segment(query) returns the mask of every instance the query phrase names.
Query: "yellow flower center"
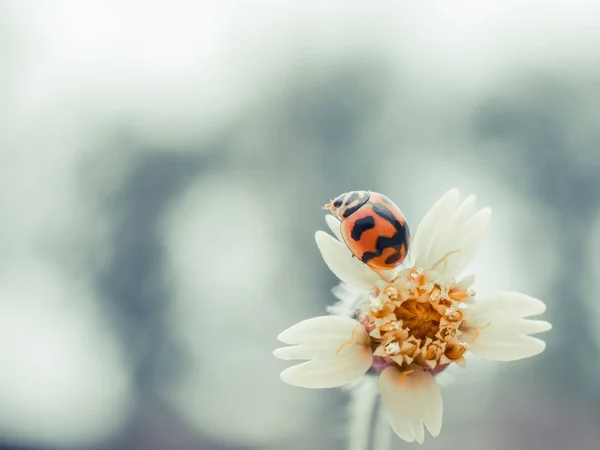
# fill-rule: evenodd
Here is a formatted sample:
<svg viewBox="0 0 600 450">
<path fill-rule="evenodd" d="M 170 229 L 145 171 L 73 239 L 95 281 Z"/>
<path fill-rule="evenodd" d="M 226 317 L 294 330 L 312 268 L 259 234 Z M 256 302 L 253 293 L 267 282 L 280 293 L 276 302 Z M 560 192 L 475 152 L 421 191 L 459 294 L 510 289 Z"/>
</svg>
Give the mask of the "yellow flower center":
<svg viewBox="0 0 600 450">
<path fill-rule="evenodd" d="M 408 269 L 399 274 L 395 280 L 372 293 L 368 303 L 363 307 L 360 319 L 370 337 L 370 345 L 375 357 L 374 366 L 383 367 L 396 364 L 404 373 L 410 371 L 415 365 L 432 372 L 440 371 L 452 362 L 460 362 L 467 348 L 462 339 L 461 327 L 463 320 L 462 303 L 474 294 L 453 283 L 448 285 L 431 281 L 418 269 Z"/>
</svg>

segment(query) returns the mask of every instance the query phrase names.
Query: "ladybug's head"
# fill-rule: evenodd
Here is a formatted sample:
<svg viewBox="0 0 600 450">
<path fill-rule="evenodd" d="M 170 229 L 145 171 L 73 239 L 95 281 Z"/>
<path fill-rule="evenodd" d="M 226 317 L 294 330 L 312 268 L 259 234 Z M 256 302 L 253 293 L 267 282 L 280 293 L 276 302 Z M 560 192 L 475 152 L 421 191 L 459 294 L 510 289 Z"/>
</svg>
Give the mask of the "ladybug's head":
<svg viewBox="0 0 600 450">
<path fill-rule="evenodd" d="M 370 194 L 368 191 L 352 191 L 340 195 L 332 200 L 327 204 L 322 208 L 329 211 L 340 220 L 344 220 L 357 210 L 368 201 Z"/>
</svg>

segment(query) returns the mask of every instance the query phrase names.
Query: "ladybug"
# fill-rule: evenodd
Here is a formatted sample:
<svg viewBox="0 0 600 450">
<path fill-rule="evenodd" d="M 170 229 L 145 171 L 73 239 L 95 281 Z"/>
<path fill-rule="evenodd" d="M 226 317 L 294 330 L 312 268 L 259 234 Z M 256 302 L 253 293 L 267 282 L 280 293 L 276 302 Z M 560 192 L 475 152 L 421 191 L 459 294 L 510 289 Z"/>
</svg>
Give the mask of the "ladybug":
<svg viewBox="0 0 600 450">
<path fill-rule="evenodd" d="M 353 191 L 342 194 L 331 201 L 322 208 L 328 210 L 341 221 L 341 234 L 345 243 L 352 253 L 356 257 L 376 271 L 392 269 L 402 263 L 406 257 L 411 238 L 409 229 L 404 216 L 400 209 L 387 197 L 383 194 L 367 191 Z"/>
</svg>

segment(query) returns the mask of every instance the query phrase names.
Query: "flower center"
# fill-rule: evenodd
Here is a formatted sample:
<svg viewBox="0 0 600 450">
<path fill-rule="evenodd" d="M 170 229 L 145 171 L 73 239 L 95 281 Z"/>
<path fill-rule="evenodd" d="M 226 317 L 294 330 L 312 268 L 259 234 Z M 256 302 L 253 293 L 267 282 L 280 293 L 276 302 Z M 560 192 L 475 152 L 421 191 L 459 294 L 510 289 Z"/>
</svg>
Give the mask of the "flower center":
<svg viewBox="0 0 600 450">
<path fill-rule="evenodd" d="M 403 371 L 413 370 L 415 365 L 434 373 L 438 373 L 453 362 L 461 362 L 468 345 L 463 342 L 461 327 L 463 320 L 461 304 L 475 293 L 460 287 L 453 282 L 446 284 L 430 281 L 420 269 L 407 269 L 399 274 L 395 280 L 384 287 L 373 292 L 359 313 L 359 319 L 369 334 L 374 357 L 373 370 L 378 372 L 391 365 L 396 365 Z"/>
</svg>

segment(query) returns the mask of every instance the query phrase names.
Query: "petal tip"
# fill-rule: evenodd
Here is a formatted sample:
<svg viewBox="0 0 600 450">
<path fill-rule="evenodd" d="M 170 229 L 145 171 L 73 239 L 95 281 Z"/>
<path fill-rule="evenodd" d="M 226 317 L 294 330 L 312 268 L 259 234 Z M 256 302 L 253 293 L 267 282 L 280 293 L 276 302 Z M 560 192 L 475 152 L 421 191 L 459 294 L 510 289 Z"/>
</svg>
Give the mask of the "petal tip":
<svg viewBox="0 0 600 450">
<path fill-rule="evenodd" d="M 542 340 L 537 340 L 539 341 L 538 346 L 537 353 L 532 354 L 532 356 L 534 356 L 540 354 L 544 352 L 546 348 L 546 342 Z"/>
<path fill-rule="evenodd" d="M 341 222 L 338 218 L 331 214 L 327 214 L 325 217 L 325 220 L 328 225 L 333 225 L 337 227 L 339 227 L 339 226 Z"/>
<path fill-rule="evenodd" d="M 295 345 L 299 343 L 298 340 L 298 335 L 297 330 L 299 325 L 306 321 L 311 319 L 308 319 L 297 323 L 289 327 L 283 331 L 277 336 L 277 340 L 285 344 L 291 345 Z"/>
<path fill-rule="evenodd" d="M 280 380 L 289 385 L 296 386 L 298 385 L 293 382 L 293 378 L 291 375 L 292 372 L 290 371 L 291 367 L 287 369 L 286 369 L 280 373 Z"/>
<path fill-rule="evenodd" d="M 307 363 L 303 363 L 298 365 L 292 366 L 284 370 L 280 373 L 280 377 L 281 381 L 289 385 L 296 387 L 304 388 L 308 388 L 312 387 L 307 384 L 308 383 L 303 382 L 303 377 L 299 374 L 303 373 L 297 369 Z"/>
<path fill-rule="evenodd" d="M 483 207 L 485 208 L 481 209 L 479 213 L 481 214 L 489 220 L 491 218 L 492 214 L 492 209 L 489 207 Z"/>
<path fill-rule="evenodd" d="M 272 353 L 274 357 L 279 358 L 277 359 L 285 360 L 284 356 L 285 352 L 288 347 L 282 347 L 280 348 L 274 349 Z"/>
<path fill-rule="evenodd" d="M 460 191 L 458 188 L 454 187 L 445 192 L 440 199 L 439 203 L 448 204 L 452 204 L 456 206 L 460 198 Z"/>
<path fill-rule="evenodd" d="M 291 344 L 286 337 L 287 333 L 287 330 L 285 330 L 278 334 L 276 338 L 276 339 L 282 343 Z"/>
<path fill-rule="evenodd" d="M 325 238 L 326 240 L 329 235 L 323 231 L 322 230 L 318 230 L 317 232 L 316 230 L 314 237 L 318 247 L 319 246 L 323 243 L 323 241 Z"/>
<path fill-rule="evenodd" d="M 521 301 L 523 308 L 529 308 L 527 315 L 538 315 L 543 313 L 547 310 L 547 305 L 543 301 L 539 299 L 525 294 L 521 294 L 516 291 L 513 295 L 517 296 L 520 295 L 522 300 Z"/>
<path fill-rule="evenodd" d="M 432 437 L 436 437 L 440 434 L 441 430 L 441 425 L 439 428 L 435 429 L 430 429 L 428 426 L 429 433 L 430 433 Z"/>
</svg>

